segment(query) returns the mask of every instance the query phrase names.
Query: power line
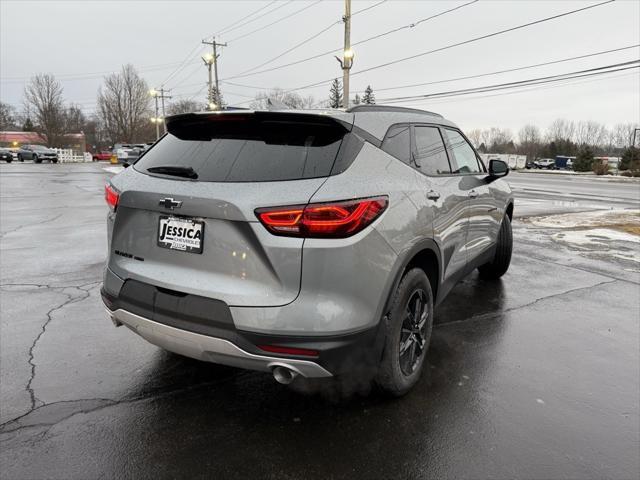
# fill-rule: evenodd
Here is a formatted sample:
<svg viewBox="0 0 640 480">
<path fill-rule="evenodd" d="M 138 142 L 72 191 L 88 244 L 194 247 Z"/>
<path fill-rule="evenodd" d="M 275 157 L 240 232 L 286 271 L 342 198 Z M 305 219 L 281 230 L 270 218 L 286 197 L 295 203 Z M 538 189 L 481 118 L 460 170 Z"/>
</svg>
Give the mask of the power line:
<svg viewBox="0 0 640 480">
<path fill-rule="evenodd" d="M 405 29 L 414 27 L 419 24 L 457 10 L 477 2 L 479 0 L 474 0 L 467 3 L 415 21 L 409 24 L 390 30 L 369 38 L 353 43 L 353 46 L 359 45 L 392 33 Z M 242 73 L 228 77 L 224 80 L 239 78 L 261 74 L 300 64 L 312 60 L 331 54 L 342 51 L 342 48 L 338 48 L 330 50 L 299 60 L 251 73 Z M 378 2 L 378 3 L 354 13 L 352 16 L 380 5 L 385 2 Z"/>
<path fill-rule="evenodd" d="M 426 94 L 382 99 L 378 99 L 376 103 L 385 104 L 403 102 L 426 99 L 446 97 L 450 97 L 475 93 L 481 93 L 524 86 L 543 84 L 570 79 L 586 77 L 636 68 L 640 68 L 640 59 L 636 60 L 576 71 L 556 75 L 533 78 L 514 82 L 510 82 L 463 89 Z"/>
<path fill-rule="evenodd" d="M 582 55 L 551 61 L 512 68 L 485 73 L 452 78 L 428 82 L 381 88 L 376 88 L 376 92 L 394 90 L 444 83 L 455 81 L 478 78 L 516 71 L 562 63 L 570 61 L 592 57 L 639 47 L 639 44 L 629 46 Z"/>
<path fill-rule="evenodd" d="M 224 27 L 218 31 L 217 30 L 216 35 L 220 35 L 226 31 L 230 31 L 229 29 L 234 26 L 246 19 L 254 15 L 267 8 L 277 1 L 278 0 L 274 0 L 269 3 L 256 10 L 234 22 Z"/>
<path fill-rule="evenodd" d="M 321 35 L 335 26 L 342 23 L 342 20 L 338 20 L 333 22 L 316 33 L 305 39 L 297 44 L 274 57 L 258 65 L 239 73 L 239 75 L 258 69 L 280 58 L 304 45 L 309 42 L 317 38 Z M 352 17 L 360 13 L 367 11 L 387 2 L 389 0 L 382 0 L 372 5 L 352 13 Z"/>
<path fill-rule="evenodd" d="M 519 90 L 496 93 L 485 95 L 480 95 L 472 97 L 464 96 L 455 96 L 450 99 L 447 97 L 442 97 L 434 101 L 430 99 L 417 101 L 418 102 L 410 102 L 411 105 L 416 105 L 428 102 L 431 105 L 435 105 L 449 103 L 459 101 L 471 100 L 495 97 L 529 92 L 531 91 L 544 90 L 568 86 L 608 80 L 631 76 L 636 76 L 638 75 L 634 72 L 602 78 L 589 78 L 585 80 L 570 81 L 571 78 L 566 79 L 566 83 L 559 83 L 565 81 L 561 79 L 557 81 L 556 84 L 544 86 L 535 86 L 531 88 L 523 88 Z M 609 71 L 605 72 L 599 72 L 603 75 L 611 73 L 615 73 L 615 71 Z M 628 69 L 636 68 L 634 66 Z M 627 70 L 626 68 L 621 70 Z"/>
<path fill-rule="evenodd" d="M 266 12 L 259 17 L 250 20 L 232 28 L 220 32 L 217 34 L 222 35 L 237 29 L 261 19 L 293 2 L 293 0 L 290 0 L 286 2 L 281 2 L 278 6 Z M 275 2 L 271 2 L 270 5 Z"/>
<path fill-rule="evenodd" d="M 391 61 L 354 72 L 350 75 L 356 75 L 392 65 L 424 56 L 482 40 L 500 35 L 556 19 L 614 2 L 616 0 L 607 0 L 603 2 L 576 9 L 530 22 L 506 29 L 501 30 L 484 35 L 459 42 L 435 49 L 423 52 Z M 289 91 L 295 91 L 327 84 L 333 80 L 332 78 L 299 87 Z"/>
<path fill-rule="evenodd" d="M 232 43 L 258 32 L 263 30 L 271 26 L 281 22 L 306 10 L 322 2 L 322 0 L 317 0 L 317 1 L 285 16 L 273 22 L 241 35 L 232 39 L 228 40 L 229 43 Z"/>
</svg>

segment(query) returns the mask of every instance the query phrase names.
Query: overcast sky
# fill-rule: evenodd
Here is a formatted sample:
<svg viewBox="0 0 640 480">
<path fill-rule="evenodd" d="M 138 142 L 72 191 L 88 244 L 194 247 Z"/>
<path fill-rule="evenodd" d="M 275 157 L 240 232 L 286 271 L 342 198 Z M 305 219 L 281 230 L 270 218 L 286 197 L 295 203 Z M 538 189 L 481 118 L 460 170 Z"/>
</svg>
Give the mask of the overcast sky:
<svg viewBox="0 0 640 480">
<path fill-rule="evenodd" d="M 170 88 L 174 98 L 190 98 L 205 101 L 206 70 L 199 57 L 208 48 L 199 42 L 262 7 L 262 11 L 217 38 L 228 43 L 219 60 L 220 78 L 224 80 L 264 63 L 341 19 L 344 1 L 262 1 L 23 1 L 0 0 L 0 100 L 21 108 L 24 85 L 37 72 L 51 72 L 63 83 L 65 100 L 79 104 L 88 115 L 95 111 L 96 94 L 105 73 L 118 70 L 125 63 L 133 64 L 150 86 Z M 559 74 L 640 59 L 640 48 L 508 73 L 401 89 L 382 89 L 493 72 L 640 44 L 640 1 L 623 0 L 505 34 L 358 74 L 360 70 L 599 2 L 571 1 L 506 1 L 482 0 L 449 13 L 354 47 L 355 55 L 351 92 L 362 91 L 370 83 L 378 99 L 455 90 Z M 596 120 L 609 125 L 624 122 L 640 122 L 640 76 L 638 68 L 559 85 L 553 84 L 517 92 L 502 92 L 400 104 L 441 112 L 466 130 L 495 126 L 517 129 L 529 122 L 544 127 L 559 117 L 575 120 Z M 353 0 L 353 12 L 380 4 L 352 18 L 352 43 L 419 20 L 471 1 L 449 1 Z M 261 88 L 281 87 L 291 89 L 341 75 L 337 61 L 329 53 L 311 61 L 265 73 L 228 80 L 244 86 L 221 83 L 221 90 L 228 104 L 247 102 Z M 316 38 L 258 70 L 288 63 L 343 46 L 343 24 L 335 24 Z M 298 92 L 322 100 L 328 96 L 328 84 Z M 308 6 L 304 11 L 255 33 L 251 32 Z M 167 80 L 186 57 L 186 65 Z"/>
</svg>

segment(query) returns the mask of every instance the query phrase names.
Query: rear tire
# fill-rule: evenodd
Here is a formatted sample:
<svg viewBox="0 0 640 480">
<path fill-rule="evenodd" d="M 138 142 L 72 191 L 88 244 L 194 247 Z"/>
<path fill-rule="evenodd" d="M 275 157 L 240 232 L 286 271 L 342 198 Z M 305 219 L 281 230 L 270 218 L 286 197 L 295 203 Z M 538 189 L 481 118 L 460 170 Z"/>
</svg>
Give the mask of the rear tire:
<svg viewBox="0 0 640 480">
<path fill-rule="evenodd" d="M 24 160 L 22 156 L 20 155 L 18 155 L 17 158 L 20 162 L 24 162 Z"/>
<path fill-rule="evenodd" d="M 481 277 L 488 279 L 498 279 L 506 273 L 509 267 L 512 254 L 513 243 L 511 223 L 508 215 L 505 215 L 502 222 L 498 236 L 495 254 L 493 260 L 483 265 L 478 268 Z"/>
<path fill-rule="evenodd" d="M 388 316 L 384 318 L 386 331 L 385 344 L 383 354 L 375 380 L 377 385 L 383 392 L 398 397 L 407 393 L 419 379 L 423 368 L 430 340 L 433 323 L 433 297 L 430 283 L 424 271 L 418 268 L 413 268 L 405 274 L 393 296 Z"/>
</svg>

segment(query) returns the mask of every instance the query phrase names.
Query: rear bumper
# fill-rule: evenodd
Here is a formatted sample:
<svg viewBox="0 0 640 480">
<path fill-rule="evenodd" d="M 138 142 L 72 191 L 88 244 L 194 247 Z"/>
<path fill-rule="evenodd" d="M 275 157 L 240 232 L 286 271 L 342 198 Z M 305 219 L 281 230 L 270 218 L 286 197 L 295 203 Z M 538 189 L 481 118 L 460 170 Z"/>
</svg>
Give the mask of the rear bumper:
<svg viewBox="0 0 640 480">
<path fill-rule="evenodd" d="M 380 327 L 384 321 L 374 327 L 354 333 L 335 335 L 288 335 L 259 333 L 236 328 L 231 310 L 225 303 L 218 300 L 172 291 L 133 280 L 123 282 L 118 294 L 109 293 L 114 286 L 106 281 L 101 291 L 103 302 L 115 325 L 123 324 L 151 343 L 169 351 L 200 360 L 254 370 L 269 371 L 278 366 L 286 367 L 305 377 L 316 378 L 356 372 L 362 376 L 374 373 L 381 357 L 384 340 L 384 329 Z M 317 351 L 317 355 L 312 356 L 274 353 L 263 350 L 260 346 L 279 347 Z"/>
<path fill-rule="evenodd" d="M 331 373 L 315 362 L 302 359 L 274 357 L 255 354 L 244 350 L 229 340 L 204 335 L 176 328 L 153 321 L 125 310 L 119 309 L 115 311 L 108 310 L 109 314 L 114 321 L 125 325 L 149 342 L 162 348 L 182 355 L 200 360 L 247 369 L 263 371 L 269 371 L 279 366 L 288 368 L 305 377 L 311 378 L 332 377 Z"/>
</svg>

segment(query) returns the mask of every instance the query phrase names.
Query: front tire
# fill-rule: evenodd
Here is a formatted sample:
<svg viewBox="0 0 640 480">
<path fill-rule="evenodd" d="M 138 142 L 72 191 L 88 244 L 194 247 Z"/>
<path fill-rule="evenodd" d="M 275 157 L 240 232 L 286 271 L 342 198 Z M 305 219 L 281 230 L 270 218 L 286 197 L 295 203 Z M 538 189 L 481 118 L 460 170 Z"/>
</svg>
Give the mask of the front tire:
<svg viewBox="0 0 640 480">
<path fill-rule="evenodd" d="M 433 325 L 433 297 L 430 283 L 424 271 L 418 268 L 413 268 L 405 274 L 394 294 L 389 313 L 385 319 L 386 325 L 386 336 L 383 354 L 376 378 L 376 384 L 386 393 L 398 397 L 407 393 L 420 378 L 429 344 Z"/>
<path fill-rule="evenodd" d="M 42 159 L 41 159 L 36 155 L 34 155 L 33 158 L 34 163 L 42 163 Z"/>
<path fill-rule="evenodd" d="M 502 222 L 498 236 L 495 254 L 493 260 L 483 265 L 478 268 L 481 277 L 488 279 L 498 279 L 506 273 L 509 267 L 512 254 L 513 244 L 511 222 L 509 216 L 505 215 Z"/>
</svg>

